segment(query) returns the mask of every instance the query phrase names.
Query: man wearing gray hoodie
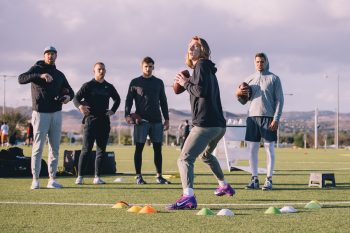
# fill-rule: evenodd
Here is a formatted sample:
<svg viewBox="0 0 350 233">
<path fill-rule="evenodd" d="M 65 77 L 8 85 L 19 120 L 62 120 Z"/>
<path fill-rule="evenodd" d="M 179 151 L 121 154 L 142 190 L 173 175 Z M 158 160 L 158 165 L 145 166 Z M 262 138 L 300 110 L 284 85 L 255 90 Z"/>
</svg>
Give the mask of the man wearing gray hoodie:
<svg viewBox="0 0 350 233">
<path fill-rule="evenodd" d="M 249 99 L 250 104 L 248 114 L 245 140 L 248 141 L 248 146 L 250 157 L 250 166 L 252 173 L 252 179 L 245 189 L 259 189 L 258 170 L 258 153 L 261 139 L 264 139 L 264 145 L 267 155 L 267 176 L 262 190 L 272 190 L 272 178 L 275 162 L 275 153 L 274 146 L 277 139 L 277 132 L 284 102 L 283 92 L 281 82 L 278 76 L 269 71 L 269 63 L 266 54 L 262 53 L 255 54 L 255 64 L 256 72 L 247 78 L 245 81 L 249 86 L 240 85 L 236 91 L 236 96 L 239 98 L 248 94 L 250 86 L 251 92 Z"/>
</svg>

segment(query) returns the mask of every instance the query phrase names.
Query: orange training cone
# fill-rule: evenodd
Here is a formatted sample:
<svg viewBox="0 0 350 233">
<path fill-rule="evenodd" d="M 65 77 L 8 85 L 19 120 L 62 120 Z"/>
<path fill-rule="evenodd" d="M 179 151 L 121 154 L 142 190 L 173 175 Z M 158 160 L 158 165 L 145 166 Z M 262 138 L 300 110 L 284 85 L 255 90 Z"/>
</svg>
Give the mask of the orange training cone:
<svg viewBox="0 0 350 233">
<path fill-rule="evenodd" d="M 152 214 L 157 212 L 152 206 L 148 205 L 144 206 L 138 213 L 145 214 Z"/>
</svg>

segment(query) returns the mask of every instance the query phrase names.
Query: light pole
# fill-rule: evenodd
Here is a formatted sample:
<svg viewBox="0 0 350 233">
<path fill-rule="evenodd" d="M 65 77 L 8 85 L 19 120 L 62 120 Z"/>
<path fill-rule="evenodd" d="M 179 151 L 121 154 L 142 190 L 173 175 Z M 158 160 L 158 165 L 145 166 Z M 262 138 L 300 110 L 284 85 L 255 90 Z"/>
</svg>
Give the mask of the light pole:
<svg viewBox="0 0 350 233">
<path fill-rule="evenodd" d="M 279 148 L 280 140 L 280 128 L 282 123 L 280 120 L 279 125 L 277 129 L 277 143 L 276 147 Z M 291 93 L 285 93 L 284 96 L 292 96 L 295 94 Z"/>
<path fill-rule="evenodd" d="M 318 109 L 317 106 L 315 110 L 314 123 L 314 148 L 317 149 L 318 147 Z"/>
<path fill-rule="evenodd" d="M 2 114 L 5 115 L 6 101 L 6 78 L 9 77 L 16 77 L 18 76 L 10 75 L 0 75 L 2 78 L 3 76 L 3 84 L 4 82 L 3 88 L 4 86 L 3 95 L 3 105 Z"/>
<path fill-rule="evenodd" d="M 337 75 L 337 105 L 336 122 L 336 126 L 335 141 L 336 149 L 339 149 L 339 75 Z"/>
<path fill-rule="evenodd" d="M 337 75 L 337 105 L 336 112 L 335 127 L 335 131 L 334 138 L 335 148 L 338 149 L 339 149 L 339 94 L 340 96 L 339 89 L 340 77 L 341 76 Z M 328 75 L 326 75 L 325 78 L 328 78 Z"/>
</svg>

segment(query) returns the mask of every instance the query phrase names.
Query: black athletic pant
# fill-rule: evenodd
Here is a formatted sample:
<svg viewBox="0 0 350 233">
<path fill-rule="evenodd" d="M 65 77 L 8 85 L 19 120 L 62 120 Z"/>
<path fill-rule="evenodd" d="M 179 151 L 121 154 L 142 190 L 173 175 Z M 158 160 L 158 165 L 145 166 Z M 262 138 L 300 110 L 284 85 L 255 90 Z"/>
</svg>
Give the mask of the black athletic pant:
<svg viewBox="0 0 350 233">
<path fill-rule="evenodd" d="M 142 153 L 145 143 L 136 143 L 136 146 L 134 156 L 134 161 L 136 174 L 140 175 L 141 174 L 142 160 Z M 154 162 L 156 169 L 157 173 L 161 174 L 162 172 L 162 155 L 161 150 L 162 144 L 160 143 L 153 143 L 154 157 Z"/>
<path fill-rule="evenodd" d="M 78 170 L 78 175 L 83 176 L 86 169 L 87 163 L 87 157 L 91 154 L 94 143 L 96 140 L 96 149 L 95 170 L 95 176 L 100 176 L 101 170 L 101 166 L 102 158 L 106 152 L 106 148 L 109 136 L 110 128 L 110 121 L 108 116 L 104 116 L 97 118 L 93 116 L 87 116 L 83 128 L 83 144 L 81 152 L 79 159 Z"/>
</svg>

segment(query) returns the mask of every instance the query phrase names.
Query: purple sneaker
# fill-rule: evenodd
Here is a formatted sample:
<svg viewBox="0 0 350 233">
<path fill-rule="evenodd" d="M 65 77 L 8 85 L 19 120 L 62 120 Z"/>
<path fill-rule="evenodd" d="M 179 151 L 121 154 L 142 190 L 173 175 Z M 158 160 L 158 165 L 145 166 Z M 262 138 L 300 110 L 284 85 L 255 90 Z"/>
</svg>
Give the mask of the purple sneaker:
<svg viewBox="0 0 350 233">
<path fill-rule="evenodd" d="M 197 207 L 197 202 L 195 196 L 188 196 L 182 195 L 175 203 L 167 206 L 166 209 L 171 210 L 177 210 L 192 209 L 196 209 Z"/>
<path fill-rule="evenodd" d="M 228 184 L 224 186 L 223 187 L 219 186 L 217 188 L 214 193 L 215 193 L 216 196 L 221 196 L 225 195 L 232 196 L 235 194 L 235 190 Z"/>
</svg>

